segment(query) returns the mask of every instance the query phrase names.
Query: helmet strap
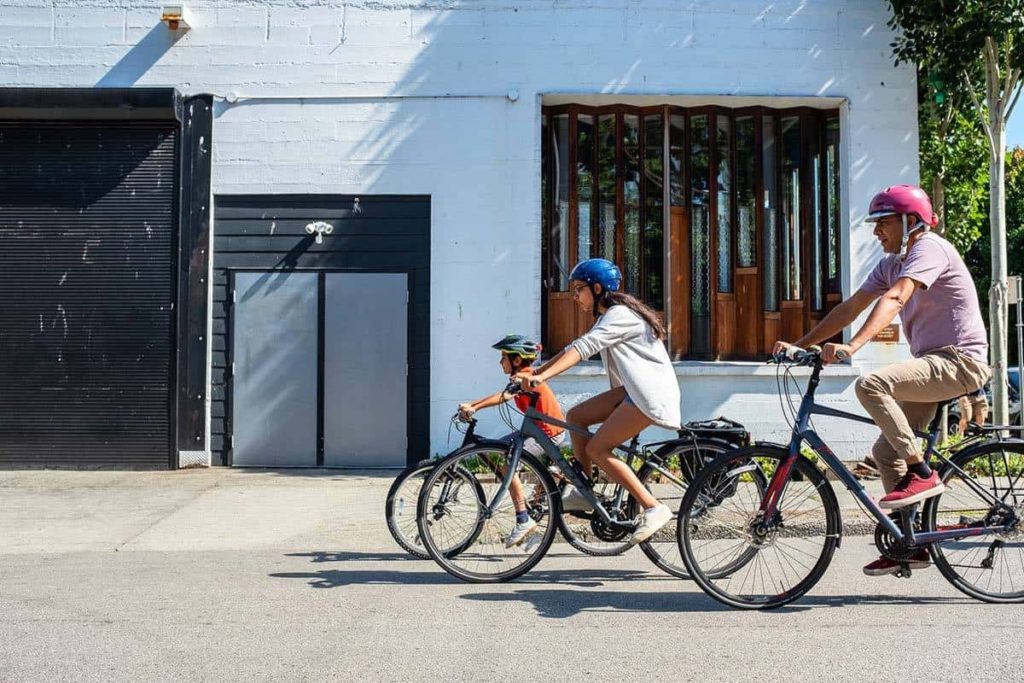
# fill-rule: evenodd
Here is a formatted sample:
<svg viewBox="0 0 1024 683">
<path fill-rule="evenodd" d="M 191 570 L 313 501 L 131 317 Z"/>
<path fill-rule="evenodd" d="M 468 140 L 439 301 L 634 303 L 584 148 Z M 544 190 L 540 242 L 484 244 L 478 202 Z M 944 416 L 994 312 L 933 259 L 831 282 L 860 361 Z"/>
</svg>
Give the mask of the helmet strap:
<svg viewBox="0 0 1024 683">
<path fill-rule="evenodd" d="M 927 223 L 919 219 L 912 225 L 908 225 L 908 214 L 901 214 L 903 233 L 899 256 L 901 260 L 906 258 L 910 236 L 919 229 L 925 229 L 926 231 L 930 229 Z"/>
</svg>

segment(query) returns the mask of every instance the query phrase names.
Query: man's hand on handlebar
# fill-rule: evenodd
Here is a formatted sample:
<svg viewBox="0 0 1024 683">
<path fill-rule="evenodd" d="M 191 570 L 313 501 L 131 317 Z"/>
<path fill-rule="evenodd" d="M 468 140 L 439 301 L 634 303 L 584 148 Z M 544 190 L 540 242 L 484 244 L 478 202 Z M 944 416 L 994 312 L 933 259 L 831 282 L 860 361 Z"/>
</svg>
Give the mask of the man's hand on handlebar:
<svg viewBox="0 0 1024 683">
<path fill-rule="evenodd" d="M 826 343 L 822 350 L 822 359 L 825 364 L 831 364 L 841 362 L 847 360 L 852 357 L 854 350 L 849 344 L 830 343 Z"/>
</svg>

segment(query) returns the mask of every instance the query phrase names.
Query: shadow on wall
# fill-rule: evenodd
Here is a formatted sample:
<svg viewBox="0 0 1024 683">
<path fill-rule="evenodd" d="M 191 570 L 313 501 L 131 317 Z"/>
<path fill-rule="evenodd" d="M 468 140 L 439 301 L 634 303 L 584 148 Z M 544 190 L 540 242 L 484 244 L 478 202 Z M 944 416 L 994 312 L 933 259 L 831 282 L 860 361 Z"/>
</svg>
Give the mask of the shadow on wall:
<svg viewBox="0 0 1024 683">
<path fill-rule="evenodd" d="M 145 36 L 114 65 L 95 85 L 100 88 L 109 87 L 128 87 L 137 83 L 148 70 L 160 60 L 167 51 L 185 35 L 185 31 L 171 31 L 162 22 L 158 22 Z"/>
</svg>

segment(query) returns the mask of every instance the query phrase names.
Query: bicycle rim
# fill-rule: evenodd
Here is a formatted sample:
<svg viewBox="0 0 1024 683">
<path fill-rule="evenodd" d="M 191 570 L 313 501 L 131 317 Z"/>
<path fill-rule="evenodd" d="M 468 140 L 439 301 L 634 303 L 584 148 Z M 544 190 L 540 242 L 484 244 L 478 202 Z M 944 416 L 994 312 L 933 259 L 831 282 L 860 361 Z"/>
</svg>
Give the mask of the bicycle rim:
<svg viewBox="0 0 1024 683">
<path fill-rule="evenodd" d="M 420 491 L 425 480 L 435 463 L 431 463 L 405 469 L 393 483 L 387 495 L 385 510 L 387 526 L 393 538 L 403 550 L 420 559 L 429 559 L 429 555 L 421 541 L 417 521 L 417 504 Z"/>
<path fill-rule="evenodd" d="M 508 464 L 509 452 L 483 447 L 455 454 L 442 461 L 426 479 L 418 501 L 418 520 L 421 537 L 428 554 L 449 574 L 469 582 L 495 582 L 511 580 L 528 571 L 540 560 L 550 547 L 556 527 L 550 513 L 554 500 L 554 483 L 536 460 L 524 453 L 518 474 L 521 498 L 536 526 L 532 533 L 519 545 L 507 549 L 506 542 L 517 520 L 512 491 L 507 492 L 492 515 L 488 516 L 485 510 L 495 497 Z M 458 470 L 470 471 L 477 486 L 475 495 L 451 499 L 444 484 Z M 444 551 L 459 546 L 459 553 Z"/>
<path fill-rule="evenodd" d="M 694 480 L 702 468 L 716 457 L 729 450 L 728 446 L 718 443 L 702 443 L 698 442 L 681 445 L 658 457 L 656 462 L 678 481 L 673 480 L 650 465 L 645 465 L 638 475 L 643 485 L 661 502 L 668 506 L 673 512 L 673 519 L 650 539 L 640 544 L 641 551 L 660 569 L 673 576 L 687 580 L 691 578 L 684 564 L 679 548 L 677 525 L 678 515 L 686 489 L 686 483 Z"/>
<path fill-rule="evenodd" d="M 1024 444 L 999 442 L 961 452 L 952 460 L 964 474 L 948 466 L 941 472 L 946 491 L 928 501 L 924 514 L 926 530 L 937 531 L 990 524 L 1007 515 L 970 484 L 978 486 L 1013 509 L 1018 522 L 1005 533 L 966 537 L 932 544 L 931 552 L 937 568 L 955 587 L 971 597 L 989 602 L 1012 603 L 1024 602 L 1024 528 L 1020 521 L 1024 513 Z"/>
<path fill-rule="evenodd" d="M 756 482 L 759 475 L 767 482 L 779 464 L 787 458 L 786 450 L 757 446 L 724 454 L 703 470 L 689 487 L 682 503 L 678 528 L 680 548 L 687 570 L 704 591 L 720 602 L 736 608 L 759 609 L 779 607 L 800 597 L 813 587 L 827 568 L 838 542 L 841 526 L 838 504 L 830 486 L 817 468 L 805 459 L 798 457 L 778 505 L 778 513 L 773 519 L 762 523 L 760 509 L 764 489 Z"/>
</svg>

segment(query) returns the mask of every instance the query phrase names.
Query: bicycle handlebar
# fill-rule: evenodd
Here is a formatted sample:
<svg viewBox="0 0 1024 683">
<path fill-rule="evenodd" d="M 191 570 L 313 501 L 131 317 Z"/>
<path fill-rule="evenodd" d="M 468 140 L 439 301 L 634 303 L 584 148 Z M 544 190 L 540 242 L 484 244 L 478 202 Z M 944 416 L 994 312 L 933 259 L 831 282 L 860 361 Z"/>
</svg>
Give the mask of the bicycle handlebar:
<svg viewBox="0 0 1024 683">
<path fill-rule="evenodd" d="M 771 358 L 768 363 L 782 364 L 786 363 L 799 366 L 812 366 L 819 362 L 821 358 L 821 348 L 817 346 L 813 346 L 807 349 L 803 349 L 795 346 L 788 346 L 784 352 L 775 354 Z"/>
</svg>

